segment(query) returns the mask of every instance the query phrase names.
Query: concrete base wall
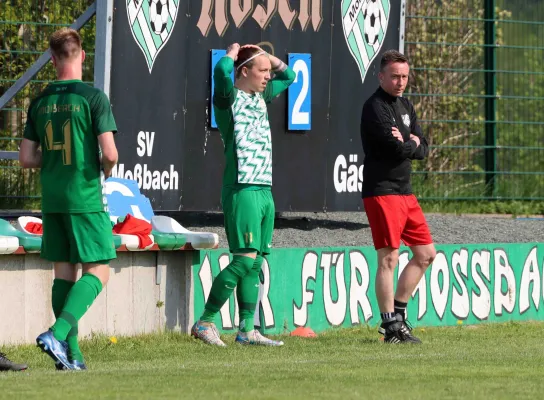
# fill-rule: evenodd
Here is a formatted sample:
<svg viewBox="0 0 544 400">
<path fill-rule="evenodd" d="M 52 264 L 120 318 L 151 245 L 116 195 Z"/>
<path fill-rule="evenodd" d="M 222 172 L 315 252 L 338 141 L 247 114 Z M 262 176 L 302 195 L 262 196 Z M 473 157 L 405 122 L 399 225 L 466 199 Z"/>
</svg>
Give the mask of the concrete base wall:
<svg viewBox="0 0 544 400">
<path fill-rule="evenodd" d="M 192 288 L 192 262 L 194 251 L 173 251 L 171 252 L 119 252 L 117 259 L 112 261 L 109 282 L 79 323 L 79 335 L 83 337 L 96 333 L 111 335 L 134 335 L 159 331 L 166 329 L 184 332 L 189 332 L 193 317 Z M 0 344 L 10 344 L 33 343 L 37 335 L 48 329 L 55 322 L 51 304 L 51 291 L 53 279 L 53 271 L 52 264 L 40 258 L 38 254 L 0 256 L 0 292 L 2 299 L 0 306 Z"/>
</svg>

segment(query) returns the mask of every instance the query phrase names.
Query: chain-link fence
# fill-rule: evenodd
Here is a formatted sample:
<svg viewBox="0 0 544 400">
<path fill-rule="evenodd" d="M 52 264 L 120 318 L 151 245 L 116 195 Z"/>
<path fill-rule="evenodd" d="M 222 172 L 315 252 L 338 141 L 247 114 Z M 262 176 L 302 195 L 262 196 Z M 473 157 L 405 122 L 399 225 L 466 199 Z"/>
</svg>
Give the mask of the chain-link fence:
<svg viewBox="0 0 544 400">
<path fill-rule="evenodd" d="M 544 0 L 519 0 L 515 2 L 502 0 L 408 0 L 407 5 L 405 49 L 412 62 L 412 73 L 407 96 L 414 102 L 423 128 L 430 141 L 431 149 L 429 159 L 415 164 L 414 189 L 421 199 L 544 199 L 544 71 L 542 67 L 544 56 Z M 13 84 L 47 47 L 47 40 L 51 32 L 61 26 L 70 25 L 94 0 L 0 0 L 0 94 Z M 0 112 L 0 150 L 17 150 L 24 126 L 25 112 L 31 99 L 55 76 L 50 64 Z M 21 208 L 38 207 L 39 184 L 36 173 L 19 169 L 16 161 L 0 160 L 0 208 Z M 93 82 L 94 18 L 81 30 L 87 55 L 83 80 Z"/>
<path fill-rule="evenodd" d="M 542 67 L 544 56 L 544 0 L 495 1 L 485 0 L 408 0 L 406 24 L 406 51 L 413 65 L 410 87 L 406 95 L 415 103 L 424 132 L 429 138 L 431 146 L 429 159 L 417 164 L 414 179 L 415 190 L 421 198 L 438 200 L 447 199 L 544 199 L 544 71 Z"/>
<path fill-rule="evenodd" d="M 71 25 L 95 0 L 0 0 L 0 95 L 4 93 L 38 58 L 48 47 L 48 39 L 50 34 L 61 27 Z M 52 66 L 49 62 L 22 91 L 4 108 L 0 112 L 0 150 L 17 150 L 23 133 L 27 109 L 31 99 L 56 77 Z M 39 208 L 39 177 L 37 171 L 21 170 L 16 160 L 0 160 L 0 208 Z M 92 83 L 93 78 L 95 23 L 93 18 L 80 31 L 84 41 L 83 46 L 87 50 L 83 80 Z"/>
</svg>

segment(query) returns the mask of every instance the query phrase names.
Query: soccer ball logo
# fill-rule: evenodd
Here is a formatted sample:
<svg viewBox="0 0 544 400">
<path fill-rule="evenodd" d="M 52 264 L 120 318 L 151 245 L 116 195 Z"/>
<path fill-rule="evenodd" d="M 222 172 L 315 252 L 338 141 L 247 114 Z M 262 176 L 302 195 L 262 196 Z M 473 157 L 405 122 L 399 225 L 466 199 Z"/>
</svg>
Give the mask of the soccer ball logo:
<svg viewBox="0 0 544 400">
<path fill-rule="evenodd" d="M 381 23 L 380 20 L 381 19 L 380 8 L 376 0 L 369 0 L 366 8 L 364 11 L 364 33 L 365 39 L 368 44 L 373 45 L 378 41 L 379 32 Z"/>
<path fill-rule="evenodd" d="M 182 0 L 116 0 L 116 5 L 120 2 L 125 1 L 126 13 L 129 25 L 133 38 L 143 54 L 150 74 L 154 64 L 160 52 L 163 50 L 173 33 L 178 13 L 178 9 Z"/>
<path fill-rule="evenodd" d="M 152 29 L 155 34 L 160 35 L 166 28 L 169 15 L 168 4 L 168 0 L 149 0 L 149 6 L 150 24 Z"/>
</svg>

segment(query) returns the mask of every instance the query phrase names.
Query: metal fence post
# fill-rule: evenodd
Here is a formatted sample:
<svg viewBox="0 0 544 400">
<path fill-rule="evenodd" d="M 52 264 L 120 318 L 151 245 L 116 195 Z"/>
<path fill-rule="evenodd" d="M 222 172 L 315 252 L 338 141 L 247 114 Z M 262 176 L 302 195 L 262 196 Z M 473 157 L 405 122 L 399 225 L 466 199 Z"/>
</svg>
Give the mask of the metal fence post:
<svg viewBox="0 0 544 400">
<path fill-rule="evenodd" d="M 404 54 L 405 50 L 405 33 L 406 11 L 406 0 L 401 0 L 401 11 L 400 15 L 399 34 L 399 52 L 403 54 Z"/>
<path fill-rule="evenodd" d="M 485 20 L 484 25 L 485 46 L 484 53 L 485 87 L 485 145 L 486 195 L 486 197 L 495 197 L 497 161 L 496 146 L 497 141 L 496 112 L 497 104 L 496 92 L 497 88 L 496 75 L 496 47 L 495 0 L 484 0 L 484 16 Z"/>
<path fill-rule="evenodd" d="M 113 0 L 96 0 L 96 27 L 94 73 L 94 86 L 102 90 L 109 98 L 110 84 L 111 56 L 112 36 L 113 14 Z"/>
</svg>

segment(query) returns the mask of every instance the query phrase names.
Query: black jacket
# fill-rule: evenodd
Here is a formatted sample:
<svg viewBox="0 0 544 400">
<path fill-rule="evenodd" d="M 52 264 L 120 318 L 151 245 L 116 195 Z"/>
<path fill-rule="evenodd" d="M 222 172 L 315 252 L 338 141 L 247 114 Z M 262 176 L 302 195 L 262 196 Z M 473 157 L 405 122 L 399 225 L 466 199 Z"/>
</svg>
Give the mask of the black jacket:
<svg viewBox="0 0 544 400">
<path fill-rule="evenodd" d="M 412 193 L 410 177 L 411 171 L 411 163 L 413 159 L 422 160 L 428 155 L 428 145 L 417 122 L 416 113 L 411 103 L 405 98 L 388 95 L 381 87 L 364 103 L 361 120 L 361 136 L 363 148 L 365 155 L 363 173 L 363 180 L 362 197 L 366 197 L 399 194 L 403 195 Z M 404 144 L 392 135 L 392 127 L 396 127 L 401 132 L 404 139 Z M 410 132 L 420 138 L 420 145 L 416 147 L 416 142 L 410 139 Z"/>
</svg>

